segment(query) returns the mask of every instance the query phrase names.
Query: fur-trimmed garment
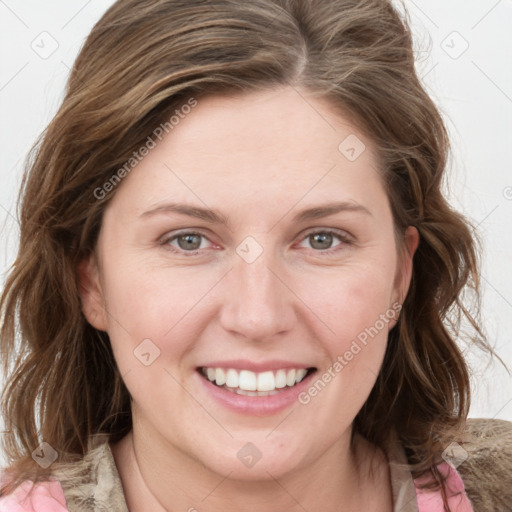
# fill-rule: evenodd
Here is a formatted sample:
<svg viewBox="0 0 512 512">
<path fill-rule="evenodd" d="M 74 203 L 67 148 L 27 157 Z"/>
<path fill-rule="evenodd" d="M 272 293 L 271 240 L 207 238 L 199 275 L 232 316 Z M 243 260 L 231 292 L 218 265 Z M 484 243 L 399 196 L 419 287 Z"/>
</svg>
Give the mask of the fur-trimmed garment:
<svg viewBox="0 0 512 512">
<path fill-rule="evenodd" d="M 457 465 L 457 470 L 445 463 L 439 466 L 440 470 L 448 473 L 447 495 L 452 512 L 512 512 L 512 422 L 487 419 L 470 419 L 467 423 L 468 440 L 461 444 L 465 460 Z M 108 441 L 105 436 L 95 436 L 91 442 L 86 456 L 64 475 L 55 470 L 52 480 L 37 484 L 27 498 L 31 482 L 26 480 L 11 495 L 0 497 L 0 512 L 129 512 L 124 496 L 122 485 Z M 386 453 L 389 461 L 394 505 L 394 512 L 444 512 L 440 493 L 417 489 L 419 482 L 413 480 L 411 474 L 401 466 L 406 462 L 405 453 L 399 442 L 395 439 L 387 446 Z"/>
</svg>

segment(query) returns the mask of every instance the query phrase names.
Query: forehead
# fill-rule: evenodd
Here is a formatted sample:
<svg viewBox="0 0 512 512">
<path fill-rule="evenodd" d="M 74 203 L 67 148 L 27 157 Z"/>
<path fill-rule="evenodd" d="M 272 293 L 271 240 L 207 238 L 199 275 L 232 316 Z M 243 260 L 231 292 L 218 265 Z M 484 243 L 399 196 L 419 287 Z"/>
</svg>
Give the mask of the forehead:
<svg viewBox="0 0 512 512">
<path fill-rule="evenodd" d="M 279 201 L 283 204 L 298 202 L 302 198 L 321 201 L 340 200 L 359 200 L 365 192 L 371 194 L 372 189 L 382 188 L 378 160 L 372 141 L 338 113 L 325 99 L 316 98 L 290 87 L 233 96 L 211 96 L 198 99 L 196 106 L 180 116 L 172 128 L 142 160 L 123 182 L 119 196 L 129 196 L 131 206 L 140 209 L 164 199 L 201 201 L 208 205 L 210 200 L 220 200 L 217 206 L 237 200 L 256 202 L 261 206 Z"/>
<path fill-rule="evenodd" d="M 233 96 L 208 96 L 198 100 L 197 106 L 187 115 L 182 118 L 167 138 L 164 145 L 175 153 L 176 161 L 188 151 L 194 150 L 195 154 L 207 153 L 209 157 L 228 159 L 232 156 L 241 156 L 245 153 L 253 156 L 257 153 L 260 159 L 279 157 L 279 162 L 310 161 L 323 160 L 327 157 L 337 160 L 341 153 L 338 145 L 350 135 L 356 141 L 364 142 L 369 151 L 365 154 L 367 162 L 375 151 L 370 140 L 362 133 L 345 117 L 336 112 L 333 105 L 323 98 L 314 97 L 305 91 L 287 87 Z M 184 151 L 177 151 L 180 146 Z"/>
</svg>

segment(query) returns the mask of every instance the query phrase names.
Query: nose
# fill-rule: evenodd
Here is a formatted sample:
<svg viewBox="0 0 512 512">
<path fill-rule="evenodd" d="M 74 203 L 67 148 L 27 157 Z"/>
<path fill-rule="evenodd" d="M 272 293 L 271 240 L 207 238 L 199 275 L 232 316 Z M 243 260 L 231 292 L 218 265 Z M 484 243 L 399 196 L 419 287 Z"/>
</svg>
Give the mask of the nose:
<svg viewBox="0 0 512 512">
<path fill-rule="evenodd" d="M 273 255 L 271 250 L 266 248 L 254 261 L 247 260 L 237 254 L 233 256 L 233 267 L 224 281 L 222 297 L 223 301 L 220 318 L 222 327 L 227 331 L 249 340 L 262 342 L 272 340 L 278 335 L 291 330 L 297 323 L 295 312 L 295 303 L 298 299 L 291 290 L 284 267 Z"/>
</svg>

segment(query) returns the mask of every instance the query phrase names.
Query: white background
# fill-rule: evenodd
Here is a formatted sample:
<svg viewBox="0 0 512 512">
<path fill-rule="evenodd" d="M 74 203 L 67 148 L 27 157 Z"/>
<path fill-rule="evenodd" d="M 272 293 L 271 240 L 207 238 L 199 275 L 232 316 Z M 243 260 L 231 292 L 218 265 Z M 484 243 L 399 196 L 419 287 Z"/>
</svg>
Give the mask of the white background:
<svg viewBox="0 0 512 512">
<path fill-rule="evenodd" d="M 489 338 L 504 361 L 512 368 L 512 274 L 509 267 L 512 262 L 512 138 L 512 29 L 512 4 L 510 0 L 405 0 L 413 21 L 419 72 L 428 91 L 441 110 L 450 131 L 454 150 L 449 175 L 449 197 L 455 208 L 463 212 L 476 225 L 484 244 L 482 272 L 484 326 Z M 14 258 L 18 235 L 15 210 L 16 197 L 24 158 L 38 135 L 50 121 L 63 97 L 64 85 L 77 52 L 93 25 L 113 2 L 108 0 L 53 0 L 42 3 L 35 0 L 0 0 L 0 180 L 0 270 L 3 278 Z M 473 400 L 470 416 L 512 419 L 512 379 L 499 364 L 486 367 L 487 360 L 477 350 L 468 354 L 473 370 Z"/>
</svg>

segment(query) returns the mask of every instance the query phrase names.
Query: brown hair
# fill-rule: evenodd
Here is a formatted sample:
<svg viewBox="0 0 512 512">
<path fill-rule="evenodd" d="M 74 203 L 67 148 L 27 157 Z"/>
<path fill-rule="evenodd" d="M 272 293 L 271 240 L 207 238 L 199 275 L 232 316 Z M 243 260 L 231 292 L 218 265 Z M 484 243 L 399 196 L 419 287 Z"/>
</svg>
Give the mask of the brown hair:
<svg viewBox="0 0 512 512">
<path fill-rule="evenodd" d="M 193 0 L 118 0 L 92 30 L 74 64 L 61 107 L 33 149 L 26 165 L 19 202 L 20 248 L 1 297 L 1 341 L 7 385 L 3 394 L 2 409 L 7 431 L 3 441 L 14 480 L 2 490 L 9 493 L 22 479 L 45 480 L 53 469 L 84 457 L 91 435 L 105 431 L 113 444 L 131 430 L 130 397 L 117 368 L 107 334 L 93 329 L 82 314 L 76 266 L 94 250 L 104 210 L 113 193 L 98 198 L 94 191 L 102 188 L 145 141 L 149 133 L 188 99 L 218 94 L 232 94 L 290 85 L 328 99 L 333 108 L 353 119 L 375 143 L 383 158 L 383 173 L 397 231 L 402 236 L 407 225 L 417 227 L 421 241 L 415 256 L 412 282 L 397 325 L 390 331 L 386 357 L 374 388 L 356 419 L 354 428 L 377 446 L 383 446 L 393 428 L 405 447 L 416 475 L 430 472 L 440 482 L 435 466 L 444 448 L 461 433 L 469 408 L 469 382 L 467 365 L 456 342 L 462 317 L 474 327 L 473 342 L 492 353 L 477 323 L 460 301 L 464 289 L 474 290 L 478 298 L 477 252 L 469 224 L 448 205 L 440 190 L 450 146 L 442 118 L 416 75 L 408 18 L 383 0 L 334 0 L 330 1 L 252 0 L 248 3 L 231 0 Z M 49 469 L 40 468 L 30 455 L 42 440 L 50 444 L 61 456 Z"/>
</svg>

